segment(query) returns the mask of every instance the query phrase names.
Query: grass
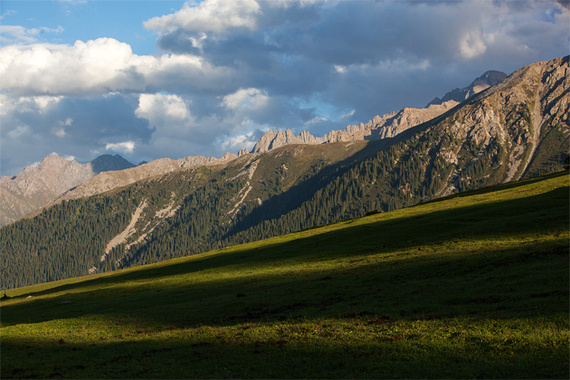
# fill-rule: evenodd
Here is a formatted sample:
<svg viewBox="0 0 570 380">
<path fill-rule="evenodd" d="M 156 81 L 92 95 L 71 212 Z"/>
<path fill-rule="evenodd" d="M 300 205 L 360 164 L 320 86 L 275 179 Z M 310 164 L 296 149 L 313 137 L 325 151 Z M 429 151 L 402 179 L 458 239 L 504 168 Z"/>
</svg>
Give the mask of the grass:
<svg viewBox="0 0 570 380">
<path fill-rule="evenodd" d="M 569 378 L 569 178 L 567 172 L 459 195 L 397 211 L 373 215 L 250 244 L 127 270 L 10 290 L 1 303 L 1 378 L 468 378 Z"/>
</svg>

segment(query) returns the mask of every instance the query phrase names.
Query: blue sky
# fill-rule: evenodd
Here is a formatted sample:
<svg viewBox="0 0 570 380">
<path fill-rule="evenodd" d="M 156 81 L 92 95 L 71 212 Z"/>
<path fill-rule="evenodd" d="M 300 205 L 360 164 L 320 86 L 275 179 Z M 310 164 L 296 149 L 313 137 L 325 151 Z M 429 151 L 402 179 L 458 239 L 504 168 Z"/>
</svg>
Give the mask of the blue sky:
<svg viewBox="0 0 570 380">
<path fill-rule="evenodd" d="M 0 174 L 12 175 L 53 152 L 85 163 L 101 154 L 120 154 L 134 163 L 165 157 L 177 158 L 193 155 L 218 156 L 244 148 L 250 149 L 266 130 L 291 128 L 296 134 L 305 129 L 317 136 L 408 106 L 421 107 L 452 89 L 465 86 L 488 69 L 509 73 L 527 64 L 569 54 L 570 39 L 570 14 L 568 1 L 344 1 L 296 0 L 112 1 L 1 1 L 0 8 Z"/>
<path fill-rule="evenodd" d="M 128 43 L 136 54 L 151 54 L 156 53 L 155 45 L 156 41 L 155 33 L 144 28 L 142 22 L 156 16 L 170 14 L 181 8 L 185 1 L 168 0 L 156 1 L 121 0 L 75 1 L 56 1 L 44 0 L 40 1 L 26 0 L 9 1 L 1 0 L 0 5 L 3 25 L 18 25 L 30 30 L 35 29 L 46 28 L 37 41 L 65 44 L 72 44 L 77 40 L 88 41 L 103 37 L 110 37 Z"/>
</svg>

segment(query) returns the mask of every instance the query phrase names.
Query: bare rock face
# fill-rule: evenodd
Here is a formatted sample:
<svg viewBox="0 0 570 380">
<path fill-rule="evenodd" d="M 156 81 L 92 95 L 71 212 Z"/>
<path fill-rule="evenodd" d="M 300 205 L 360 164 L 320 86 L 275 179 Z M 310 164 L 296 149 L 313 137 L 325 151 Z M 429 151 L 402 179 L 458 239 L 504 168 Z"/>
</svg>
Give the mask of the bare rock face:
<svg viewBox="0 0 570 380">
<path fill-rule="evenodd" d="M 220 158 L 200 156 L 190 156 L 183 158 L 179 159 L 176 161 L 179 165 L 179 168 L 183 168 L 195 166 L 202 166 L 222 164 L 233 160 L 238 158 L 239 154 L 226 153 Z M 244 152 L 240 151 L 242 154 Z"/>
<path fill-rule="evenodd" d="M 488 156 L 491 164 L 505 168 L 500 177 L 501 183 L 527 178 L 561 169 L 563 160 L 567 157 L 570 149 L 570 105 L 569 56 L 546 62 L 539 62 L 520 69 L 482 95 L 476 95 L 457 112 L 446 120 L 443 129 L 444 135 L 454 137 L 455 147 L 441 153 L 445 160 L 454 165 L 470 156 L 461 156 L 466 141 L 471 143 L 471 150 L 475 157 L 473 164 L 481 156 Z M 482 182 L 476 175 L 454 171 L 448 179 L 448 185 L 440 195 L 450 194 L 462 183 L 468 185 Z"/>
<path fill-rule="evenodd" d="M 266 132 L 253 148 L 252 153 L 256 153 L 263 152 L 280 147 L 291 144 L 301 144 L 312 143 L 316 140 L 310 133 L 303 131 L 300 136 L 295 136 L 293 132 L 289 128 L 285 131 L 270 131 Z"/>
<path fill-rule="evenodd" d="M 406 107 L 395 113 L 390 113 L 378 118 L 378 116 L 368 123 L 359 127 L 360 130 L 365 131 L 365 139 L 375 140 L 387 138 L 391 138 L 410 128 L 428 121 L 440 115 L 454 107 L 458 104 L 455 100 L 451 100 L 439 105 L 432 105 L 426 108 L 418 108 Z"/>
</svg>

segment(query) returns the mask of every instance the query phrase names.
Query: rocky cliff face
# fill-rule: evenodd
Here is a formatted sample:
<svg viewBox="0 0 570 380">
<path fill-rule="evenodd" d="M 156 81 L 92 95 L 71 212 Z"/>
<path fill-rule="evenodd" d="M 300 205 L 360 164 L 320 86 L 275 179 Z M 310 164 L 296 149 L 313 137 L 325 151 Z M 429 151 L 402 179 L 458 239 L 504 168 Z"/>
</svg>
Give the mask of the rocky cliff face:
<svg viewBox="0 0 570 380">
<path fill-rule="evenodd" d="M 17 175 L 12 177 L 5 176 L 0 178 L 0 224 L 9 223 L 38 208 L 52 200 L 65 191 L 94 176 L 93 168 L 88 164 L 81 164 L 76 161 L 69 161 L 53 153 L 44 159 L 37 167 L 27 167 Z"/>
</svg>

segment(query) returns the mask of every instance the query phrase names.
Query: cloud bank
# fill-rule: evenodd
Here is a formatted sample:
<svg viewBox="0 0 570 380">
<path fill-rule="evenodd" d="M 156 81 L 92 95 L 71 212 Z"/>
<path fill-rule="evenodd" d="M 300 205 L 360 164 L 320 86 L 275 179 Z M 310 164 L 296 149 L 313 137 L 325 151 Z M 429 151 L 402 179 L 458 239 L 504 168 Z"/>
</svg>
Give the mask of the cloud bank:
<svg viewBox="0 0 570 380">
<path fill-rule="evenodd" d="M 369 2 L 365 1 L 242 0 L 236 1 L 205 0 L 199 3 L 188 2 L 175 12 L 141 21 L 141 25 L 155 33 L 158 54 L 138 56 L 127 42 L 107 37 L 67 44 L 42 41 L 41 35 L 58 35 L 60 28 L 29 29 L 16 25 L 3 25 L 0 29 L 0 69 L 1 165 L 2 175 L 13 174 L 55 150 L 61 155 L 72 155 L 84 162 L 108 151 L 118 152 L 134 162 L 165 157 L 177 158 L 192 155 L 221 156 L 224 152 L 250 148 L 265 130 L 290 128 L 297 133 L 304 129 L 318 135 L 407 106 L 422 107 L 433 98 L 454 88 L 468 85 L 474 78 L 491 69 L 511 72 L 524 65 L 568 54 L 570 12 L 566 2 L 546 1 Z"/>
</svg>

